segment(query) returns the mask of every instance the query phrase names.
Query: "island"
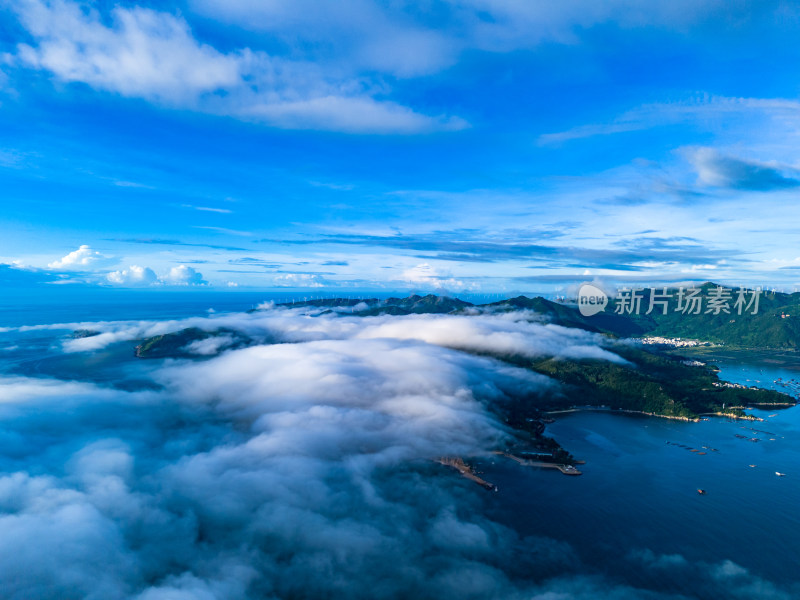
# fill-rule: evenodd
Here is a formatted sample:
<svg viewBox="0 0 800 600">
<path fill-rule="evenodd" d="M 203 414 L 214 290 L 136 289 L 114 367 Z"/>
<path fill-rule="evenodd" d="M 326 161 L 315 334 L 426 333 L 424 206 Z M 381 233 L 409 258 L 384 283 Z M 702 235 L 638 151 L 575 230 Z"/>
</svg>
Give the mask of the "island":
<svg viewBox="0 0 800 600">
<path fill-rule="evenodd" d="M 515 354 L 492 354 L 492 358 L 541 374 L 561 383 L 555 392 L 544 395 L 511 398 L 488 407 L 513 432 L 504 446 L 486 450 L 528 466 L 554 468 L 567 475 L 579 475 L 579 461 L 546 433 L 546 425 L 558 415 L 575 410 L 598 410 L 637 414 L 695 422 L 706 416 L 720 416 L 734 419 L 759 420 L 745 411 L 749 408 L 763 406 L 778 408 L 794 406 L 797 400 L 789 394 L 719 381 L 718 370 L 710 360 L 699 360 L 697 353 L 722 348 L 754 352 L 792 351 L 800 337 L 800 294 L 765 294 L 761 314 L 738 317 L 699 314 L 681 318 L 673 314 L 632 315 L 616 313 L 613 300 L 607 312 L 590 317 L 581 315 L 576 306 L 539 297 L 531 298 L 521 296 L 479 306 L 459 299 L 434 295 L 381 299 L 330 298 L 277 305 L 287 308 L 314 308 L 317 315 L 335 312 L 350 316 L 433 314 L 471 315 L 529 310 L 531 318 L 602 335 L 605 347 L 625 361 L 574 360 L 544 356 L 535 359 Z M 265 342 L 231 329 L 206 330 L 194 327 L 141 340 L 135 347 L 136 356 L 143 359 L 172 358 L 201 360 L 218 353 Z M 438 460 L 489 490 L 494 486 L 476 476 L 473 468 L 460 457 L 443 457 Z M 85 336 L 89 332 L 77 331 L 75 336 Z M 697 343 L 679 343 L 691 339 Z"/>
</svg>

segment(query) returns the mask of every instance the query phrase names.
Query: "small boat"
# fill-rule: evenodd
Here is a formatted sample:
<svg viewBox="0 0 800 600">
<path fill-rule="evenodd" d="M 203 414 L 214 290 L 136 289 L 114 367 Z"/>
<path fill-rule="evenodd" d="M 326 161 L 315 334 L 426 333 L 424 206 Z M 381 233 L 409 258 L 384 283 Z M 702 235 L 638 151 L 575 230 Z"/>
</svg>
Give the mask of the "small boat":
<svg viewBox="0 0 800 600">
<path fill-rule="evenodd" d="M 756 467 L 756 465 L 754 464 L 750 464 L 749 467 L 752 468 Z"/>
<path fill-rule="evenodd" d="M 707 492 L 703 489 L 698 489 L 697 492 L 701 495 L 705 495 L 706 493 Z"/>
<path fill-rule="evenodd" d="M 785 473 L 781 473 L 776 471 L 776 476 L 782 477 L 786 475 Z"/>
</svg>

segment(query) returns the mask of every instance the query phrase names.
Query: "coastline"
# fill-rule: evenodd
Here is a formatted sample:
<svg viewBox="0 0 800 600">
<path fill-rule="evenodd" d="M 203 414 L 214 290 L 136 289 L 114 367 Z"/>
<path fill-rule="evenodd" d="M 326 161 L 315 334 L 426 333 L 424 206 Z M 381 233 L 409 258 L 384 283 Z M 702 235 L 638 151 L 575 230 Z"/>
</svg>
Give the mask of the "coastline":
<svg viewBox="0 0 800 600">
<path fill-rule="evenodd" d="M 583 406 L 581 407 L 572 407 L 568 409 L 562 409 L 551 411 L 545 411 L 541 414 L 548 416 L 579 412 L 602 412 L 630 414 L 654 417 L 689 422 L 700 422 L 700 416 L 694 418 L 670 415 L 664 415 L 655 413 L 625 409 L 614 409 L 606 407 Z"/>
<path fill-rule="evenodd" d="M 558 463 L 551 463 L 540 461 L 536 461 L 516 456 L 512 454 L 501 451 L 494 451 L 493 454 L 499 455 L 513 460 L 522 466 L 526 466 L 542 468 L 557 469 L 563 474 L 570 476 L 577 476 L 583 474 L 573 465 Z"/>
<path fill-rule="evenodd" d="M 435 460 L 440 464 L 451 468 L 455 470 L 463 477 L 477 484 L 488 491 L 498 491 L 498 487 L 494 484 L 485 480 L 477 475 L 473 467 L 469 465 L 460 457 L 441 457 Z"/>
<path fill-rule="evenodd" d="M 688 422 L 700 422 L 702 417 L 713 416 L 724 417 L 737 420 L 756 421 L 763 421 L 763 418 L 750 415 L 739 415 L 732 413 L 715 412 L 701 413 L 696 417 L 686 417 L 671 415 L 664 415 L 656 413 L 623 409 L 615 409 L 604 407 L 597 407 L 588 406 L 584 407 L 572 407 L 568 409 L 542 412 L 542 414 L 549 417 L 554 415 L 578 412 L 603 412 L 629 414 L 646 416 Z M 789 402 L 784 404 L 769 404 L 769 406 L 780 406 L 789 408 L 797 405 Z"/>
</svg>

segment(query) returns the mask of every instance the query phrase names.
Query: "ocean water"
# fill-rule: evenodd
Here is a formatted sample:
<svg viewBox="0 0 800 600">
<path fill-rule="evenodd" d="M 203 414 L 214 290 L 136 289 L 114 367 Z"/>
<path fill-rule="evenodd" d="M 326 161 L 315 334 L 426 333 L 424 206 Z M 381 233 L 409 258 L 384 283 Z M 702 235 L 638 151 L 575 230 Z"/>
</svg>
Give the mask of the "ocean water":
<svg viewBox="0 0 800 600">
<path fill-rule="evenodd" d="M 286 303 L 333 297 L 370 298 L 404 297 L 409 295 L 409 291 L 350 291 L 344 293 L 297 291 L 167 291 L 98 289 L 66 289 L 65 285 L 46 293 L 23 290 L 3 290 L 0 294 L 0 328 L 30 325 L 83 321 L 143 319 L 167 319 L 206 315 L 210 309 L 217 312 L 234 312 L 248 310 L 264 302 Z M 458 296 L 464 300 L 478 304 L 499 301 L 506 295 L 467 294 Z"/>
<path fill-rule="evenodd" d="M 714 418 L 694 423 L 634 415 L 587 412 L 564 414 L 545 430 L 578 458 L 586 461 L 580 477 L 569 477 L 553 471 L 521 467 L 505 459 L 481 463 L 485 478 L 499 486 L 499 498 L 489 510 L 497 519 L 528 535 L 545 535 L 570 543 L 579 553 L 582 561 L 637 586 L 643 578 L 618 558 L 636 551 L 681 558 L 696 564 L 717 564 L 728 560 L 767 580 L 785 583 L 800 581 L 800 407 L 749 411 L 762 422 Z M 795 370 L 740 363 L 720 365 L 723 380 L 783 389 L 772 380 L 797 378 Z M 676 590 L 691 594 L 691 587 Z"/>
<path fill-rule="evenodd" d="M 0 327 L 12 327 L 88 321 L 153 319 L 160 320 L 206 315 L 211 310 L 218 312 L 229 312 L 246 311 L 265 301 L 289 302 L 322 297 L 314 294 L 291 292 L 256 292 L 172 291 L 156 292 L 148 291 L 99 289 L 89 292 L 85 290 L 57 290 L 52 294 L 21 292 L 0 295 Z"/>
<path fill-rule="evenodd" d="M 751 411 L 761 422 L 714 418 L 696 423 L 603 412 L 585 412 L 562 415 L 546 431 L 585 464 L 582 477 L 569 477 L 555 471 L 524 467 L 503 458 L 476 461 L 483 477 L 499 486 L 498 494 L 485 493 L 475 486 L 475 494 L 484 494 L 481 504 L 489 517 L 525 536 L 548 538 L 572 548 L 581 567 L 630 586 L 653 589 L 653 572 L 632 569 L 631 557 L 654 557 L 669 564 L 724 565 L 729 561 L 754 576 L 780 584 L 797 584 L 800 580 L 800 408 Z M 207 315 L 210 308 L 217 312 L 246 310 L 266 300 L 292 300 L 292 294 L 197 294 L 108 296 L 94 303 L 78 297 L 54 305 L 39 297 L 25 304 L 0 302 L 0 327 L 124 319 L 166 319 Z M 101 352 L 64 354 L 59 345 L 69 330 L 39 329 L 25 330 L 0 330 L 0 372 L 4 374 L 78 379 L 126 388 L 148 387 L 148 372 L 158 361 L 135 360 L 130 343 L 113 345 Z M 723 380 L 784 390 L 776 380 L 800 379 L 793 365 L 776 366 L 738 362 L 719 363 Z M 696 581 L 670 579 L 662 584 L 667 591 L 696 597 Z"/>
</svg>

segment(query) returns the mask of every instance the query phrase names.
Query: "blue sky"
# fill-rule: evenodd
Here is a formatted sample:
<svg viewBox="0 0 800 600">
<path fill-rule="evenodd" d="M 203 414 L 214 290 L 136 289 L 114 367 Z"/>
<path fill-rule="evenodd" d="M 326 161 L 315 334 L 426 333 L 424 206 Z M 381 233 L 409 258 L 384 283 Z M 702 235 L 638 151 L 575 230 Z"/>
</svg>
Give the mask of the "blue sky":
<svg viewBox="0 0 800 600">
<path fill-rule="evenodd" d="M 800 139 L 800 8 L 792 2 L 610 0 L 605 2 L 484 0 L 424 2 L 200 0 L 172 3 L 0 1 L 0 280 L 11 286 L 50 283 L 157 289 L 193 286 L 209 289 L 421 290 L 459 292 L 563 291 L 586 279 L 646 285 L 666 281 L 714 281 L 795 289 L 800 286 L 800 249 L 797 245 Z"/>
</svg>

